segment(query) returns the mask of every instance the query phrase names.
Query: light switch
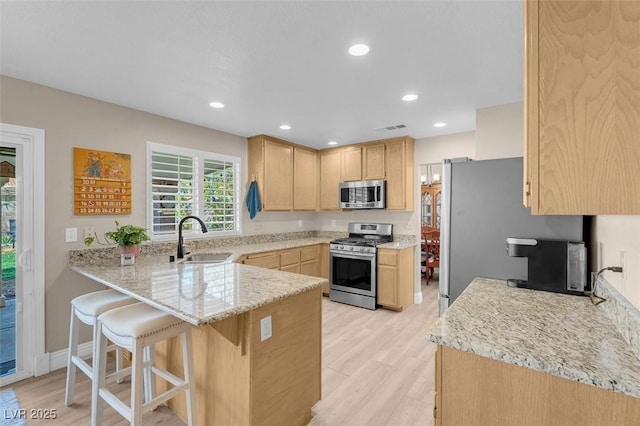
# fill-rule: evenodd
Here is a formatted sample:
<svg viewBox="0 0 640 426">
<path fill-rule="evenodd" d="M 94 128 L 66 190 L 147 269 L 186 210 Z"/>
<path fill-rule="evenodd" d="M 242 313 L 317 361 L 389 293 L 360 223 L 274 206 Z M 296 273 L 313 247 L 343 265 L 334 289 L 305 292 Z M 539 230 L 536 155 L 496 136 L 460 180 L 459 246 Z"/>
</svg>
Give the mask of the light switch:
<svg viewBox="0 0 640 426">
<path fill-rule="evenodd" d="M 261 341 L 264 341 L 272 337 L 272 327 L 271 316 L 268 316 L 260 320 L 261 334 Z"/>
<path fill-rule="evenodd" d="M 77 242 L 77 228 L 65 228 L 65 242 L 69 243 L 72 242 Z"/>
</svg>

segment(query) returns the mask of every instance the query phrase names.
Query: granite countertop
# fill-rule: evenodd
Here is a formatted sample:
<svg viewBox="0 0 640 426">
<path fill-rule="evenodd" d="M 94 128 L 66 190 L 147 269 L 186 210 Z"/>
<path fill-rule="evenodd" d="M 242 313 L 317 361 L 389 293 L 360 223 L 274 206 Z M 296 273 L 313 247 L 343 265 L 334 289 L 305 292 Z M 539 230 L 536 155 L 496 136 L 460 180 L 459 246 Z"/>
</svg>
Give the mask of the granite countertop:
<svg viewBox="0 0 640 426">
<path fill-rule="evenodd" d="M 121 266 L 112 258 L 75 263 L 70 265 L 71 269 L 87 277 L 173 315 L 197 326 L 218 321 L 309 290 L 327 283 L 327 279 L 227 262 L 215 264 L 188 264 L 168 261 L 168 256 L 148 256 L 139 258 L 135 265 Z"/>
<path fill-rule="evenodd" d="M 463 351 L 521 366 L 567 379 L 596 386 L 640 398 L 640 361 L 600 305 L 596 307 L 589 298 L 541 291 L 508 287 L 505 281 L 481 278 L 476 278 L 444 314 L 426 336 L 430 341 Z"/>
</svg>

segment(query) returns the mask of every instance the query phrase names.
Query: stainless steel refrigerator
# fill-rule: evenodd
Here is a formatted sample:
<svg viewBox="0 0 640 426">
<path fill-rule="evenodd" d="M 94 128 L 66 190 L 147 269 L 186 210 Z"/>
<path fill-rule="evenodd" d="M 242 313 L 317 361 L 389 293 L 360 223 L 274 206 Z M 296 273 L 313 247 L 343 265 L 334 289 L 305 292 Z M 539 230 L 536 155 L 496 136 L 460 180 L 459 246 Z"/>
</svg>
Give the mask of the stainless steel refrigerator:
<svg viewBox="0 0 640 426">
<path fill-rule="evenodd" d="M 476 276 L 501 279 L 527 279 L 527 259 L 508 256 L 506 237 L 561 239 L 583 241 L 585 219 L 581 216 L 555 216 L 531 215 L 529 209 L 523 206 L 523 157 L 474 161 L 464 158 L 443 160 L 442 189 L 441 247 L 439 277 L 439 312 L 441 316 Z"/>
</svg>

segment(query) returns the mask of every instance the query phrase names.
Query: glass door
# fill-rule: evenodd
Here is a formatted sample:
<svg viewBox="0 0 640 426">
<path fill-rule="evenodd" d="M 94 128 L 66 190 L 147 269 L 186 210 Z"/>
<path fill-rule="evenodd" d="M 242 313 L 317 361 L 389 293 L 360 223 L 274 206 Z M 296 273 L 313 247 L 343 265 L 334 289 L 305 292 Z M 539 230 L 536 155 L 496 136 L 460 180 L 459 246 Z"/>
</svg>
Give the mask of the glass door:
<svg viewBox="0 0 640 426">
<path fill-rule="evenodd" d="M 0 148 L 0 199 L 1 203 L 0 214 L 0 253 L 1 267 L 0 290 L 0 376 L 5 376 L 16 373 L 16 346 L 17 328 L 21 325 L 19 321 L 15 321 L 20 317 L 17 310 L 21 303 L 20 290 L 16 301 L 16 284 L 20 284 L 16 280 L 16 242 L 17 237 L 16 226 L 17 215 L 16 194 L 16 164 L 17 148 L 3 144 Z"/>
<path fill-rule="evenodd" d="M 0 259 L 1 263 L 0 296 L 0 387 L 49 370 L 48 359 L 44 352 L 44 134 L 42 130 L 4 124 L 0 123 Z"/>
</svg>

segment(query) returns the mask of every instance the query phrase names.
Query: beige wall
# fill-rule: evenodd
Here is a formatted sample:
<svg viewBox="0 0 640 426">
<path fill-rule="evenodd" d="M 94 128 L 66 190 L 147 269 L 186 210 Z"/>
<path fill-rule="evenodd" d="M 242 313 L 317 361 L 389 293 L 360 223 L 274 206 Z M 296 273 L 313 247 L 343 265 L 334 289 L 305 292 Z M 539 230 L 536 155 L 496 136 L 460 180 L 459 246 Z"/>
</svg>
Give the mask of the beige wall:
<svg viewBox="0 0 640 426">
<path fill-rule="evenodd" d="M 524 152 L 523 133 L 523 117 L 524 111 L 522 102 L 478 109 L 476 112 L 476 160 L 517 157 L 522 157 Z"/>
<path fill-rule="evenodd" d="M 473 131 L 469 132 L 459 133 L 440 136 L 417 139 L 415 143 L 415 168 L 419 171 L 419 165 L 435 163 L 440 163 L 443 159 L 448 158 L 467 157 L 475 159 L 476 155 L 476 133 Z"/>
<path fill-rule="evenodd" d="M 611 266 L 624 266 L 626 270 L 621 274 L 608 271 L 603 273 L 604 277 L 637 308 L 640 309 L 640 216 L 595 216 L 595 222 L 592 249 L 595 253 L 595 269 Z M 621 264 L 621 252 L 624 252 L 625 264 Z"/>
<path fill-rule="evenodd" d="M 45 351 L 51 352 L 68 347 L 69 301 L 77 295 L 101 288 L 90 280 L 81 277 L 67 268 L 68 250 L 82 248 L 82 229 L 87 226 L 93 227 L 99 234 L 114 227 L 114 219 L 128 223 L 145 225 L 145 197 L 146 141 L 207 150 L 237 156 L 246 164 L 246 139 L 236 136 L 188 124 L 6 77 L 0 75 L 0 121 L 4 123 L 45 129 L 45 176 L 46 180 L 45 215 L 45 294 L 46 334 Z M 124 216 L 75 216 L 73 210 L 73 176 L 72 171 L 73 147 L 91 148 L 128 153 L 132 155 L 132 214 Z M 64 230 L 68 227 L 78 227 L 79 243 L 64 243 Z M 85 332 L 82 340 L 89 340 L 90 336 Z M 243 222 L 249 222 L 243 209 Z"/>
</svg>

